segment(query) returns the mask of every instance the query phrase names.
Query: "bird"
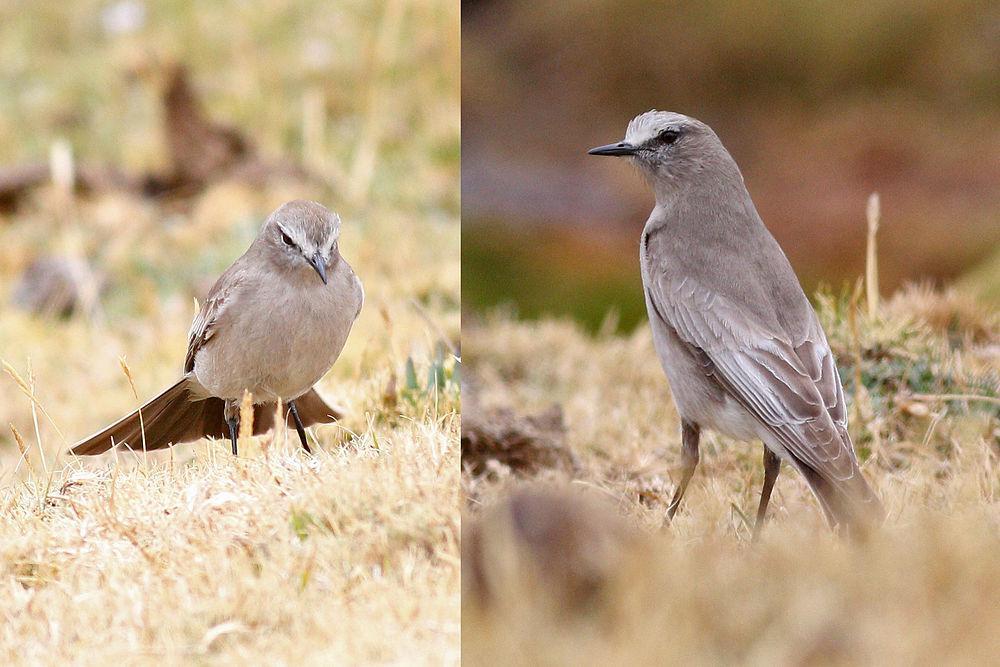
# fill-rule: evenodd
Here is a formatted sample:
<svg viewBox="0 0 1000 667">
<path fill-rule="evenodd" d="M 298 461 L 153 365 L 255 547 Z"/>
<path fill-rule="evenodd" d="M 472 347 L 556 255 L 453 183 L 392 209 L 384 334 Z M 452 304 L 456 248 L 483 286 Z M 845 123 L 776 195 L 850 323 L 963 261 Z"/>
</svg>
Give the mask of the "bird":
<svg viewBox="0 0 1000 667">
<path fill-rule="evenodd" d="M 762 441 L 764 478 L 752 539 L 756 540 L 764 523 L 770 497 L 783 460 L 804 477 L 833 530 L 861 534 L 885 519 L 882 504 L 861 472 L 850 435 L 843 388 L 827 337 L 785 254 L 759 216 L 737 164 L 709 125 L 680 113 L 652 110 L 632 119 L 622 141 L 589 149 L 589 155 L 625 157 L 633 163 L 651 187 L 656 201 L 640 236 L 640 264 L 644 295 L 656 353 L 670 385 L 681 424 L 681 477 L 667 510 L 666 522 L 672 521 L 699 461 L 699 439 L 704 428 L 738 441 Z"/>
<path fill-rule="evenodd" d="M 297 200 L 285 203 L 269 215 L 249 249 L 228 268 L 214 284 L 191 325 L 181 379 L 140 408 L 73 446 L 70 451 L 78 455 L 100 454 L 115 446 L 154 450 L 207 437 L 230 437 L 234 457 L 238 454 L 237 435 L 244 392 L 250 392 L 253 404 L 253 434 L 265 433 L 274 426 L 276 405 L 283 402 L 293 420 L 303 449 L 310 452 L 304 428 L 317 423 L 330 423 L 342 417 L 313 388 L 340 355 L 365 299 L 362 283 L 339 251 L 340 217 L 317 202 Z"/>
</svg>

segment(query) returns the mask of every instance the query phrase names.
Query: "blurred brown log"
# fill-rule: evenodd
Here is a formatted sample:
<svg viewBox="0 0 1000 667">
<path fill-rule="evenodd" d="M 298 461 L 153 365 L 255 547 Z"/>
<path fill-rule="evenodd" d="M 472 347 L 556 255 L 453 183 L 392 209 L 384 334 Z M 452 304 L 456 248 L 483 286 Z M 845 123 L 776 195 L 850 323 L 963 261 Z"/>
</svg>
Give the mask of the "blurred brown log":
<svg viewBox="0 0 1000 667">
<path fill-rule="evenodd" d="M 50 164 L 43 162 L 38 162 L 4 167 L 0 167 L 0 212 L 11 212 L 16 210 L 26 196 L 35 189 L 52 182 Z M 112 167 L 99 165 L 81 165 L 76 168 L 75 191 L 79 194 L 86 194 L 91 192 L 111 189 L 138 190 L 139 186 L 138 181 L 119 170 Z"/>
<path fill-rule="evenodd" d="M 166 196 L 181 199 L 196 195 L 213 182 L 232 178 L 257 187 L 274 178 L 284 178 L 311 183 L 320 187 L 329 187 L 329 182 L 289 160 L 265 160 L 258 157 L 253 142 L 237 129 L 214 121 L 206 114 L 193 86 L 187 68 L 177 63 L 163 66 L 165 73 L 160 97 L 163 108 L 164 128 L 170 164 L 167 174 L 148 173 L 135 176 L 127 174 L 112 166 L 84 164 L 77 167 L 75 190 L 79 194 L 111 190 L 123 190 L 152 197 Z M 48 163 L 38 162 L 0 167 L 0 211 L 14 211 L 32 191 L 51 182 L 51 169 Z"/>
</svg>

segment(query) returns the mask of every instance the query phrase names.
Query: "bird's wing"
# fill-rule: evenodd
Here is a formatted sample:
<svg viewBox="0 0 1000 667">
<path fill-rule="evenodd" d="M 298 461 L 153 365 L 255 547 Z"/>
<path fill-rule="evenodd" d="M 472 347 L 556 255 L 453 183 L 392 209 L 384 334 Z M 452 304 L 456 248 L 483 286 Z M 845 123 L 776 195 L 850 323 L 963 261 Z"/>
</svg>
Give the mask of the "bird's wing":
<svg viewBox="0 0 1000 667">
<path fill-rule="evenodd" d="M 833 358 L 818 322 L 811 323 L 803 340 L 794 342 L 788 334 L 763 323 L 734 301 L 711 291 L 688 278 L 673 280 L 661 274 L 651 281 L 649 296 L 657 316 L 695 350 L 704 365 L 706 374 L 715 378 L 726 391 L 772 433 L 791 455 L 832 482 L 843 482 L 858 474 L 856 458 L 847 433 L 843 394 Z"/>
<path fill-rule="evenodd" d="M 185 374 L 193 371 L 196 357 L 198 353 L 210 340 L 214 334 L 214 327 L 225 310 L 227 306 L 231 303 L 234 292 L 243 281 L 241 272 L 235 270 L 235 264 L 221 276 L 212 288 L 193 321 L 188 336 L 188 345 L 184 367 Z"/>
</svg>

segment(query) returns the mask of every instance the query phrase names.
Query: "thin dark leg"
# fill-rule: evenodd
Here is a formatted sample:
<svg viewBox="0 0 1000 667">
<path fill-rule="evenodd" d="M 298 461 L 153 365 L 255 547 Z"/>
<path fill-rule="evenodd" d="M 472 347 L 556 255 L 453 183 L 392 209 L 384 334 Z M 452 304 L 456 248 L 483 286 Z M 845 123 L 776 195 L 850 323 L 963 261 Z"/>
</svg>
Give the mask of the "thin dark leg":
<svg viewBox="0 0 1000 667">
<path fill-rule="evenodd" d="M 311 449 L 307 442 L 304 426 L 300 418 L 294 401 L 289 401 L 288 404 L 295 423 L 296 429 L 300 438 L 300 441 L 303 448 L 307 453 L 311 453 Z"/>
<path fill-rule="evenodd" d="M 237 456 L 237 441 L 239 421 L 237 417 L 232 419 L 226 419 L 229 430 L 232 447 L 232 452 L 233 456 Z"/>
<path fill-rule="evenodd" d="M 699 461 L 699 449 L 700 427 L 694 423 L 682 420 L 682 460 L 683 468 L 681 480 L 668 507 L 667 514 L 668 523 L 673 518 Z"/>
<path fill-rule="evenodd" d="M 781 459 L 775 454 L 765 445 L 763 459 L 765 475 L 756 519 L 752 535 L 752 541 L 756 541 L 763 526 L 770 497 L 777 477 L 780 471 Z"/>
</svg>

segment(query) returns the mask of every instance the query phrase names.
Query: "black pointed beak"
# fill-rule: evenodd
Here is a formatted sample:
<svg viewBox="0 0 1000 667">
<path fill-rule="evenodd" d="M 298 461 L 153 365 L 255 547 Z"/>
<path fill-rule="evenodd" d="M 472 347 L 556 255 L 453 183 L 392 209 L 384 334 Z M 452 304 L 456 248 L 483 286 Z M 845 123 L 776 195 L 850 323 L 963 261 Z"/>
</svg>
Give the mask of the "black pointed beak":
<svg viewBox="0 0 1000 667">
<path fill-rule="evenodd" d="M 325 285 L 328 281 L 327 279 L 325 261 L 320 253 L 318 251 L 308 260 L 318 274 Z"/>
<path fill-rule="evenodd" d="M 587 154 L 601 156 L 627 156 L 634 155 L 637 151 L 636 147 L 624 141 L 620 142 L 596 147 L 589 150 Z"/>
</svg>

